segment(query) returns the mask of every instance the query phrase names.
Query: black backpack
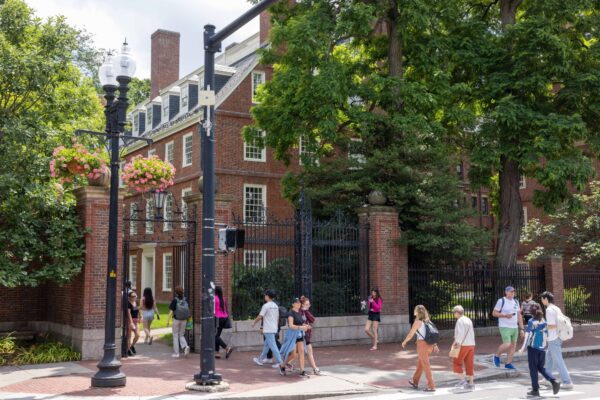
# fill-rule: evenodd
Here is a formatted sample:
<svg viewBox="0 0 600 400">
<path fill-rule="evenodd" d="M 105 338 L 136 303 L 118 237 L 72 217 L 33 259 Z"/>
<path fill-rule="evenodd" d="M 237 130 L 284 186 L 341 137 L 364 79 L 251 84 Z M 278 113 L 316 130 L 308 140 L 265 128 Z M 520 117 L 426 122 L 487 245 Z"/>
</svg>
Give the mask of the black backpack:
<svg viewBox="0 0 600 400">
<path fill-rule="evenodd" d="M 278 307 L 279 311 L 279 321 L 278 325 L 280 328 L 285 326 L 287 323 L 287 319 L 289 315 L 289 313 L 287 309 L 283 306 L 280 306 Z"/>
<path fill-rule="evenodd" d="M 432 345 L 437 344 L 439 340 L 439 331 L 433 322 L 429 321 L 422 321 L 425 326 L 425 328 L 426 332 L 424 338 L 417 330 L 417 334 L 419 334 L 427 344 Z"/>
</svg>

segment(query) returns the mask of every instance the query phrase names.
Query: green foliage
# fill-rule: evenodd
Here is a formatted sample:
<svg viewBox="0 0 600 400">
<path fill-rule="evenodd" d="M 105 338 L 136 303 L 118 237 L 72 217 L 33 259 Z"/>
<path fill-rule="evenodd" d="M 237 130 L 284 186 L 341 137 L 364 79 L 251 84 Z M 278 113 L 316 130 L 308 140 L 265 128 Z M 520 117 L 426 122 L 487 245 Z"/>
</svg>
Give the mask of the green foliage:
<svg viewBox="0 0 600 400">
<path fill-rule="evenodd" d="M 0 360 L 5 360 L 6 355 L 13 354 L 16 348 L 16 345 L 15 340 L 11 332 L 7 335 L 2 337 L 0 337 L 0 356 L 1 354 Z M 0 361 L 0 365 L 2 365 L 2 362 Z"/>
<path fill-rule="evenodd" d="M 304 169 L 299 175 L 289 174 L 284 181 L 284 193 L 289 198 L 295 201 L 301 185 L 306 187 L 317 215 L 331 215 L 340 208 L 349 216 L 363 204 L 370 190 L 381 190 L 400 213 L 405 240 L 420 258 L 453 261 L 470 259 L 479 253 L 487 240 L 486 234 L 464 222 L 471 211 L 463 205 L 461 192 L 453 170 L 461 155 L 454 144 L 452 135 L 465 117 L 464 102 L 449 100 L 463 95 L 463 84 L 452 85 L 447 62 L 436 54 L 448 47 L 449 22 L 462 17 L 447 2 L 410 2 L 401 6 L 395 2 L 336 2 L 318 0 L 299 3 L 290 8 L 282 4 L 273 7 L 272 47 L 263 51 L 263 64 L 274 64 L 274 76 L 258 92 L 259 103 L 251 110 L 258 126 L 245 128 L 245 140 L 251 140 L 258 129 L 265 130 L 264 144 L 274 149 L 275 156 L 289 163 L 293 152 L 302 143 L 301 159 Z M 376 33 L 372 27 L 394 26 L 399 44 Z M 349 151 L 359 156 L 347 157 Z M 389 55 L 398 52 L 398 58 Z"/>
<path fill-rule="evenodd" d="M 277 301 L 288 309 L 291 304 L 291 300 L 294 294 L 294 283 L 293 266 L 289 259 L 282 259 L 273 260 L 264 268 L 260 267 L 246 266 L 239 264 L 234 265 L 233 281 L 232 313 L 234 319 L 238 320 L 249 319 L 256 316 L 264 303 L 264 292 L 268 289 L 274 289 L 277 293 Z"/>
<path fill-rule="evenodd" d="M 82 269 L 83 233 L 74 209 L 74 197 L 51 180 L 49 169 L 50 157 L 54 148 L 71 143 L 75 128 L 101 130 L 103 126 L 102 108 L 91 79 L 83 75 L 77 67 L 82 57 L 91 47 L 82 33 L 67 25 L 62 16 L 40 21 L 22 0 L 6 0 L 0 6 L 0 112 L 0 228 L 0 286 L 14 287 L 20 285 L 36 286 L 46 281 L 67 282 Z M 94 146 L 96 139 L 84 138 L 84 143 Z"/>
<path fill-rule="evenodd" d="M 588 301 L 591 295 L 584 286 L 580 285 L 580 286 L 572 288 L 564 288 L 564 296 L 566 315 L 575 320 L 581 318 L 585 315 L 587 311 L 589 306 Z"/>
<path fill-rule="evenodd" d="M 130 105 L 128 111 L 132 111 L 134 107 L 135 107 L 148 100 L 150 96 L 151 90 L 151 83 L 149 78 L 143 79 L 133 77 L 129 85 L 129 89 L 128 96 Z"/>
<path fill-rule="evenodd" d="M 572 257 L 570 261 L 571 265 L 600 265 L 600 181 L 592 181 L 589 186 L 589 191 L 584 194 L 574 194 L 574 201 L 570 204 L 563 205 L 554 213 L 548 216 L 545 223 L 538 219 L 531 219 L 524 228 L 521 238 L 522 243 L 536 245 L 526 258 L 531 261 L 544 255 L 560 255 L 568 251 Z"/>
<path fill-rule="evenodd" d="M 415 304 L 422 304 L 426 306 L 430 314 L 434 316 L 439 313 L 443 313 L 452 307 L 455 304 L 452 304 L 459 286 L 458 284 L 449 281 L 441 280 L 435 280 L 430 282 L 428 286 L 420 288 L 417 292 L 413 293 Z"/>
<path fill-rule="evenodd" d="M 0 339 L 0 365 L 16 365 L 35 364 L 50 363 L 72 361 L 77 361 L 81 359 L 81 355 L 64 344 L 60 342 L 45 340 L 39 344 L 19 344 L 10 333 Z"/>
</svg>

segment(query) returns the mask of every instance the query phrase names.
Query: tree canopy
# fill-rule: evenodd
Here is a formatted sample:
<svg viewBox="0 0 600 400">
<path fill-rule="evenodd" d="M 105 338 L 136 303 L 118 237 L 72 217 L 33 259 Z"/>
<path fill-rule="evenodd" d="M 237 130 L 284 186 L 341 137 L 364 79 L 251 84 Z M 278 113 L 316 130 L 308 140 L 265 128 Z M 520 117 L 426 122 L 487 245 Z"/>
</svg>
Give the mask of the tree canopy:
<svg viewBox="0 0 600 400">
<path fill-rule="evenodd" d="M 63 17 L 53 17 L 42 22 L 22 0 L 5 0 L 0 3 L 0 160 L 0 244 L 0 285 L 10 287 L 21 285 L 35 286 L 46 281 L 66 282 L 82 269 L 83 231 L 74 210 L 74 199 L 71 193 L 66 193 L 50 179 L 49 161 L 53 148 L 71 143 L 75 129 L 103 129 L 102 107 L 91 78 L 84 75 L 78 67 L 83 59 L 91 59 L 90 52 L 93 48 L 85 34 L 67 25 Z"/>
</svg>

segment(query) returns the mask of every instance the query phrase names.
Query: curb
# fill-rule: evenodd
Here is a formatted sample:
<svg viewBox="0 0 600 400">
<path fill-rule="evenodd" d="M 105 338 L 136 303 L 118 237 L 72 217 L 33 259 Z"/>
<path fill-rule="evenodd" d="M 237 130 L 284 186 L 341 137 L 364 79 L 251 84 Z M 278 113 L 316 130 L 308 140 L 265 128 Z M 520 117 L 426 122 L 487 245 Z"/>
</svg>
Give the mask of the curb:
<svg viewBox="0 0 600 400">
<path fill-rule="evenodd" d="M 214 399 L 225 400 L 298 400 L 305 400 L 325 398 L 344 396 L 348 396 L 374 393 L 378 391 L 374 389 L 358 389 L 354 390 L 349 390 L 314 393 L 308 393 L 293 395 L 288 394 L 272 395 L 238 396 L 234 395 L 230 396 L 226 396 L 214 397 Z"/>
</svg>

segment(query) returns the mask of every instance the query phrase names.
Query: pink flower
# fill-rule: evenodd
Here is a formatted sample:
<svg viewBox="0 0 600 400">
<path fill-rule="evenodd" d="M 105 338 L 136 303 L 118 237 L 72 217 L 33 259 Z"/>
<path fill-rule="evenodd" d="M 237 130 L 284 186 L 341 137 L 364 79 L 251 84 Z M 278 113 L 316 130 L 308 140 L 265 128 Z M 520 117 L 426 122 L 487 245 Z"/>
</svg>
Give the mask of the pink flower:
<svg viewBox="0 0 600 400">
<path fill-rule="evenodd" d="M 88 176 L 89 179 L 91 179 L 95 177 L 96 176 L 92 173 L 89 173 Z"/>
</svg>

